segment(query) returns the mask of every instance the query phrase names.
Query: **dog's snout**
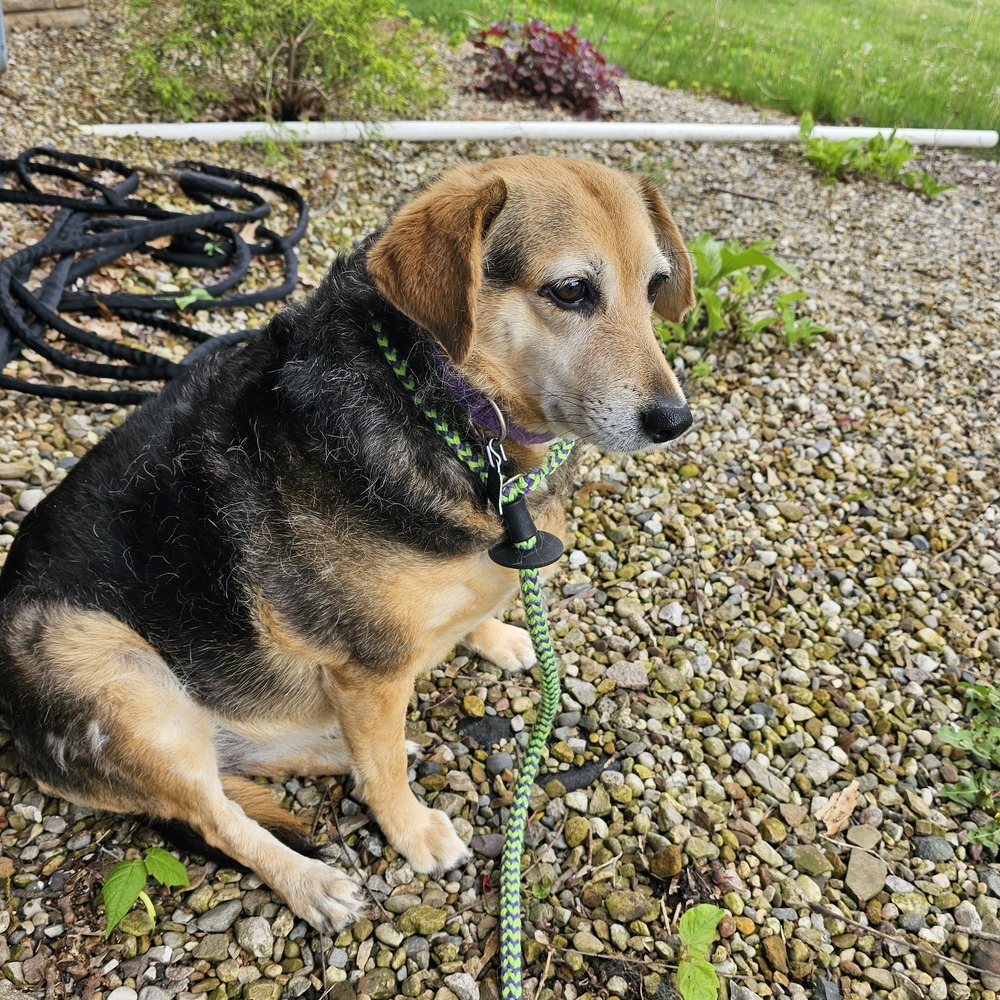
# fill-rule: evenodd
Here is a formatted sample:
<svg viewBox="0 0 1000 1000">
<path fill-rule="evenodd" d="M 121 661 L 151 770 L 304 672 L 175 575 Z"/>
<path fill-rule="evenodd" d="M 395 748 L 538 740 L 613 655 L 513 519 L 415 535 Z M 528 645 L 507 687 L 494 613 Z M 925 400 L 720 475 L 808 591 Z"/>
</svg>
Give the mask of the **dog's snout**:
<svg viewBox="0 0 1000 1000">
<path fill-rule="evenodd" d="M 663 401 L 655 404 L 641 413 L 641 424 L 643 429 L 653 442 L 660 443 L 673 439 L 681 435 L 691 426 L 693 418 L 688 405 Z"/>
</svg>

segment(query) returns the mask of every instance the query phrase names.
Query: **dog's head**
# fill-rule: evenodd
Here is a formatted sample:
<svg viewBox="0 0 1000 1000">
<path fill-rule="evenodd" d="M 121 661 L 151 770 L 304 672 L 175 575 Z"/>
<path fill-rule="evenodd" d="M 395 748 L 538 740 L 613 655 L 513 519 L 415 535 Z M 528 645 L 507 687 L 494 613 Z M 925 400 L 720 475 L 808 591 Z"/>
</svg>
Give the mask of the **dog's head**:
<svg viewBox="0 0 1000 1000">
<path fill-rule="evenodd" d="M 447 171 L 398 212 L 368 254 L 367 267 L 378 289 L 395 307 L 434 336 L 473 385 L 493 398 L 527 430 L 579 436 L 613 451 L 640 451 L 682 434 L 691 424 L 691 415 L 679 385 L 664 358 L 652 326 L 651 311 L 678 322 L 693 305 L 692 272 L 685 247 L 658 191 L 649 181 L 581 160 L 534 156 L 519 156 Z"/>
</svg>

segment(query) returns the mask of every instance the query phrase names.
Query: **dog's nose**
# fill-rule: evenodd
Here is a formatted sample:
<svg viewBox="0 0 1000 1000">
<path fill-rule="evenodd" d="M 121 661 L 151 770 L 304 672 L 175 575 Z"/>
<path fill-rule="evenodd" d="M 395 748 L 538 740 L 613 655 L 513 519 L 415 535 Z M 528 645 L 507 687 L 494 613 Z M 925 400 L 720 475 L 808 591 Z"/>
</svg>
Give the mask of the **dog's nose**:
<svg viewBox="0 0 1000 1000">
<path fill-rule="evenodd" d="M 683 404 L 679 405 L 663 402 L 659 402 L 641 413 L 640 418 L 642 427 L 652 441 L 659 443 L 673 439 L 681 435 L 691 426 L 693 418 L 689 407 Z"/>
</svg>

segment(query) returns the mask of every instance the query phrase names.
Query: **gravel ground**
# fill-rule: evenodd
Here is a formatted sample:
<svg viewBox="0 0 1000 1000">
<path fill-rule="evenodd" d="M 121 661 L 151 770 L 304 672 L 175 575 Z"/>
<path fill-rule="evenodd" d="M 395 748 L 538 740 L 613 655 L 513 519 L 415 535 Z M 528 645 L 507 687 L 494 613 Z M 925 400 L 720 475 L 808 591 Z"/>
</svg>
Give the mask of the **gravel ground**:
<svg viewBox="0 0 1000 1000">
<path fill-rule="evenodd" d="M 997 681 L 1000 652 L 1000 474 L 998 470 L 1000 163 L 942 151 L 926 156 L 928 168 L 956 188 L 933 202 L 874 182 L 826 186 L 787 148 L 570 144 L 538 148 L 650 172 L 661 182 L 683 233 L 770 240 L 800 271 L 811 314 L 830 331 L 816 346 L 788 349 L 774 340 L 710 351 L 711 374 L 687 385 L 697 424 L 678 444 L 657 455 L 621 459 L 588 450 L 568 513 L 576 543 L 551 582 L 551 617 L 565 675 L 562 711 L 535 797 L 526 879 L 526 984 L 535 997 L 667 997 L 680 950 L 675 918 L 694 901 L 713 901 L 727 911 L 711 955 L 730 1000 L 779 997 L 995 1000 L 1000 990 L 1000 868 L 966 836 L 989 818 L 936 796 L 939 786 L 974 772 L 976 763 L 939 740 L 938 727 L 961 720 L 960 681 Z M 476 852 L 470 864 L 437 880 L 416 875 L 383 841 L 346 784 L 291 780 L 277 789 L 356 870 L 371 901 L 369 917 L 336 938 L 320 939 L 251 876 L 188 858 L 191 889 L 154 892 L 156 927 L 140 908 L 105 942 L 98 888 L 113 862 L 154 839 L 134 823 L 45 798 L 22 773 L 0 730 L 0 994 L 155 1000 L 176 996 L 273 1000 L 283 996 L 496 998 L 497 859 L 512 776 L 538 701 L 537 684 L 459 654 L 418 683 L 408 728 L 426 752 L 411 776 L 418 794 L 449 812 Z M 0 78 L 0 154 L 41 142 L 111 156 L 146 168 L 147 197 L 174 198 L 161 167 L 183 155 L 270 173 L 307 193 L 315 218 L 301 247 L 302 288 L 313 287 L 337 249 L 381 222 L 392 204 L 448 164 L 512 152 L 502 144 L 299 147 L 273 163 L 253 148 L 100 141 L 72 135 L 72 123 L 145 116 L 116 81 L 125 48 L 114 36 L 115 3 L 96 0 L 92 26 L 76 32 L 14 34 L 9 72 Z M 0 546 L 7 547 L 29 509 L 125 411 L 9 395 L 0 401 Z M 693 95 L 627 83 L 625 117 L 720 121 L 759 120 L 760 112 Z M 439 112 L 443 117 L 545 117 L 537 109 L 489 104 L 456 88 Z M 39 235 L 39 220 L 0 211 L 0 243 L 10 248 Z M 677 366 L 685 376 L 696 356 L 686 351 Z"/>
</svg>

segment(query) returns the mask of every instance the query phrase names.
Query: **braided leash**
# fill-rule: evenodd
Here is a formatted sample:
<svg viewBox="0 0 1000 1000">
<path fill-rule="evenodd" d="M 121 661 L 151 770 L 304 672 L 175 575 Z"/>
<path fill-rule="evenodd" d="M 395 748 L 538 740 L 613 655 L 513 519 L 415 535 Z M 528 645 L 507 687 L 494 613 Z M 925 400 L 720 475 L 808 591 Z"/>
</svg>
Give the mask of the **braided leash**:
<svg viewBox="0 0 1000 1000">
<path fill-rule="evenodd" d="M 557 664 L 549 630 L 539 571 L 535 566 L 518 570 L 528 629 L 538 662 L 541 681 L 541 700 L 515 785 L 501 860 L 500 899 L 500 981 L 502 1000 L 519 1000 L 522 996 L 522 968 L 521 865 L 529 808 L 529 796 L 548 742 L 560 699 L 560 687 Z M 463 463 L 486 483 L 490 483 L 495 441 L 487 446 L 492 458 L 489 463 L 478 449 L 466 442 L 434 408 L 425 405 L 406 362 L 382 333 L 380 323 L 372 321 L 376 340 L 392 369 L 426 418 Z M 501 476 L 498 490 L 499 506 L 514 503 L 534 490 L 569 457 L 573 443 L 558 438 L 550 447 L 542 465 L 521 476 L 505 480 Z M 513 547 L 523 553 L 532 551 L 538 543 L 539 533 L 524 540 L 513 542 Z M 492 467 L 499 473 L 499 461 Z"/>
</svg>

